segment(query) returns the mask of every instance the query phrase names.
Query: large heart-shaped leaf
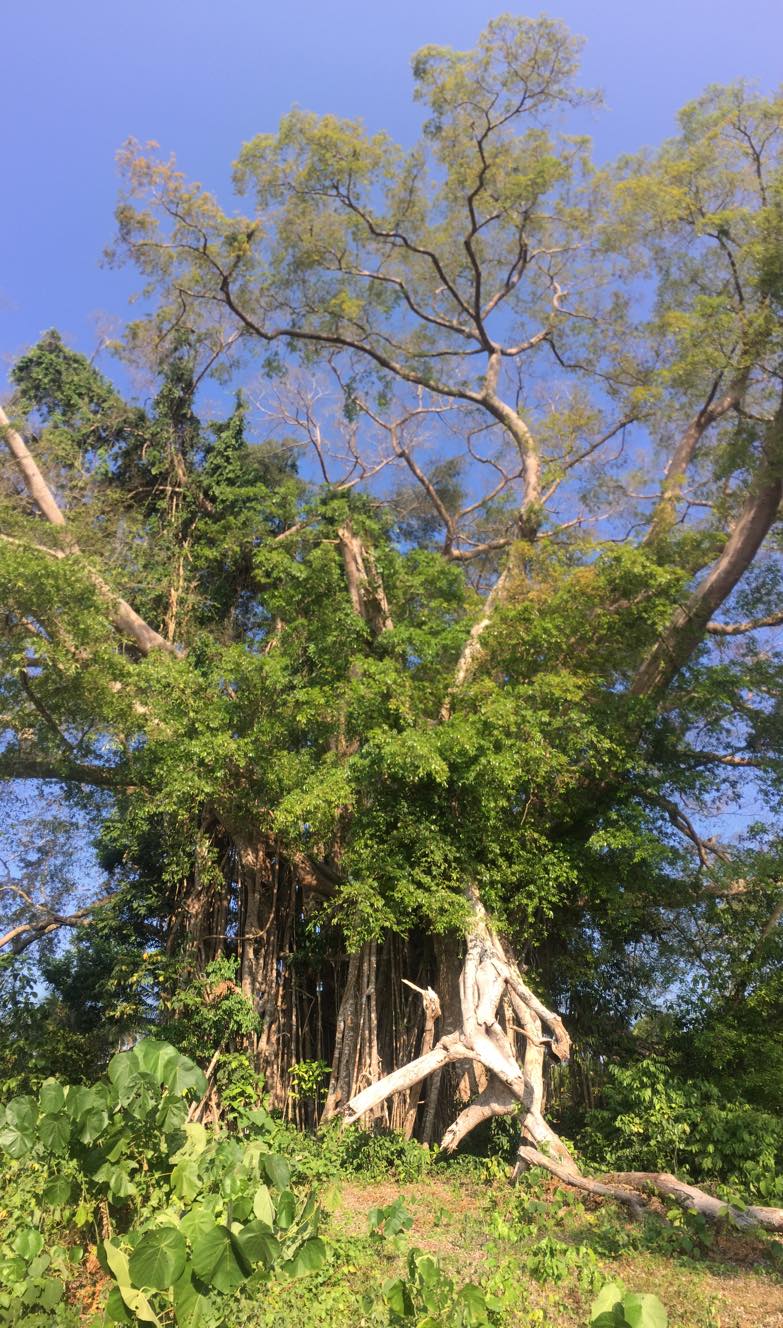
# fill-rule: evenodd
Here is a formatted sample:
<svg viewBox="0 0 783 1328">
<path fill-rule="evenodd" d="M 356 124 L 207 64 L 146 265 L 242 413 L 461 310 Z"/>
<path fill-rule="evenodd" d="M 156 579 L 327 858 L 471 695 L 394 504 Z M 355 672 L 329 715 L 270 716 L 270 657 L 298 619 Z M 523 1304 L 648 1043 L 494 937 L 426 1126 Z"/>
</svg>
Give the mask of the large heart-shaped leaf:
<svg viewBox="0 0 783 1328">
<path fill-rule="evenodd" d="M 274 1154 L 269 1154 L 263 1157 L 263 1165 L 265 1173 L 270 1183 L 279 1190 L 285 1190 L 289 1186 L 291 1174 L 289 1165 L 285 1158 Z"/>
<path fill-rule="evenodd" d="M 148 1231 L 143 1235 L 130 1256 L 129 1267 L 131 1282 L 136 1287 L 163 1290 L 172 1285 L 181 1275 L 185 1265 L 187 1252 L 185 1238 L 177 1228 L 169 1226 L 161 1226 Z"/>
<path fill-rule="evenodd" d="M 629 1293 L 623 1299 L 622 1304 L 624 1316 L 629 1328 L 667 1328 L 668 1320 L 667 1311 L 658 1297 L 653 1294 Z"/>
<path fill-rule="evenodd" d="M 116 1053 L 109 1063 L 108 1070 L 108 1076 L 114 1086 L 118 1102 L 122 1105 L 126 1104 L 133 1095 L 141 1081 L 138 1063 L 135 1057 L 129 1052 Z"/>
<path fill-rule="evenodd" d="M 326 1256 L 326 1248 L 321 1238 L 314 1237 L 307 1240 L 298 1248 L 293 1257 L 283 1265 L 283 1272 L 287 1275 L 293 1277 L 302 1276 L 316 1271 L 323 1266 Z"/>
<path fill-rule="evenodd" d="M 103 1106 L 91 1106 L 79 1117 L 78 1134 L 81 1141 L 88 1144 L 95 1142 L 105 1130 L 109 1120 L 108 1113 Z"/>
<path fill-rule="evenodd" d="M 489 1322 L 486 1299 L 482 1289 L 474 1284 L 468 1283 L 458 1293 L 457 1299 L 463 1310 L 463 1318 L 466 1325 L 483 1325 Z"/>
<path fill-rule="evenodd" d="M 210 1312 L 208 1291 L 208 1287 L 194 1276 L 192 1265 L 188 1263 L 173 1288 L 173 1297 L 177 1328 L 204 1328 L 208 1325 L 214 1325 L 215 1320 Z"/>
<path fill-rule="evenodd" d="M 73 1120 L 80 1120 L 89 1109 L 100 1105 L 99 1100 L 91 1089 L 79 1085 L 75 1086 L 68 1086 L 65 1097 L 65 1110 Z"/>
<path fill-rule="evenodd" d="M 622 1315 L 622 1288 L 617 1286 L 617 1282 L 609 1282 L 602 1287 L 591 1306 L 591 1328 L 612 1328 L 617 1322 L 616 1308 L 620 1306 L 620 1315 Z"/>
<path fill-rule="evenodd" d="M 280 1246 L 262 1221 L 252 1221 L 235 1233 L 234 1237 L 243 1257 L 249 1265 L 253 1266 L 262 1261 L 266 1268 L 271 1268 L 278 1262 L 280 1254 Z"/>
<path fill-rule="evenodd" d="M 413 1305 L 405 1282 L 400 1279 L 386 1281 L 382 1288 L 385 1301 L 393 1312 L 401 1317 L 411 1316 L 413 1312 Z"/>
<path fill-rule="evenodd" d="M 14 1251 L 24 1259 L 30 1260 L 36 1257 L 44 1247 L 44 1238 L 36 1228 L 25 1228 L 16 1235 L 13 1244 Z"/>
<path fill-rule="evenodd" d="M 191 1158 L 185 1158 L 176 1164 L 172 1170 L 171 1177 L 172 1188 L 176 1196 L 189 1203 L 195 1198 L 202 1186 L 197 1163 Z"/>
<path fill-rule="evenodd" d="M 212 1207 L 202 1199 L 192 1207 L 189 1212 L 184 1214 L 180 1223 L 180 1229 L 193 1246 L 215 1226 L 215 1214 Z"/>
<path fill-rule="evenodd" d="M 165 1084 L 172 1096 L 181 1096 L 192 1088 L 200 1097 L 206 1090 L 206 1079 L 202 1071 L 190 1058 L 183 1055 L 168 1043 L 155 1039 L 148 1038 L 139 1042 L 134 1049 L 133 1053 L 140 1067 L 159 1083 Z"/>
<path fill-rule="evenodd" d="M 14 1158 L 19 1159 L 26 1155 L 34 1146 L 36 1139 L 36 1124 L 38 1116 L 38 1105 L 32 1097 L 21 1096 L 11 1100 L 6 1106 L 4 1127 L 0 1132 L 0 1146 Z"/>
<path fill-rule="evenodd" d="M 52 1153 L 61 1154 L 66 1151 L 70 1140 L 72 1122 L 65 1112 L 57 1114 L 46 1114 L 41 1117 L 38 1127 L 39 1137 L 44 1146 Z"/>
<path fill-rule="evenodd" d="M 60 1112 L 65 1104 L 65 1092 L 63 1087 L 55 1078 L 49 1078 L 42 1083 L 39 1093 L 39 1104 L 41 1112 L 48 1114 L 55 1114 Z"/>
<path fill-rule="evenodd" d="M 72 1182 L 66 1177 L 62 1176 L 58 1176 L 48 1183 L 44 1190 L 44 1198 L 49 1205 L 54 1206 L 58 1206 L 66 1204 L 71 1197 L 72 1187 Z"/>
<path fill-rule="evenodd" d="M 226 1292 L 239 1285 L 250 1276 L 251 1270 L 240 1249 L 238 1244 L 227 1227 L 219 1223 L 193 1241 L 193 1263 L 194 1271 L 201 1280 L 220 1291 Z"/>
</svg>

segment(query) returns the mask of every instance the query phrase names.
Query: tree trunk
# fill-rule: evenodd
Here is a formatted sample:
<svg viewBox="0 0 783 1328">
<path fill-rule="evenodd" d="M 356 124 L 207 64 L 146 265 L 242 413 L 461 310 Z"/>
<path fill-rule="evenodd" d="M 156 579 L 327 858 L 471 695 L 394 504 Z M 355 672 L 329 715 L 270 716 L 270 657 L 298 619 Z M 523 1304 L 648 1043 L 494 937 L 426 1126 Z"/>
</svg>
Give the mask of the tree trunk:
<svg viewBox="0 0 783 1328">
<path fill-rule="evenodd" d="M 515 963 L 510 962 L 485 913 L 474 887 L 467 890 L 471 919 L 459 983 L 460 1027 L 443 1033 L 433 1047 L 352 1095 L 342 1110 L 347 1124 L 368 1115 L 375 1119 L 387 1099 L 401 1093 L 410 1101 L 410 1092 L 431 1075 L 442 1073 L 446 1067 L 468 1062 L 482 1072 L 483 1083 L 476 1077 L 479 1094 L 475 1102 L 465 1106 L 443 1136 L 442 1145 L 450 1151 L 481 1121 L 521 1106 L 524 1135 L 538 1147 L 545 1146 L 567 1169 L 578 1170 L 563 1143 L 545 1121 L 541 1111 L 543 1084 L 538 1055 L 531 1057 L 531 1078 L 527 1077 L 517 1061 L 512 1041 L 502 1024 L 501 1000 L 507 995 L 515 1014 L 525 1020 L 526 1044 L 540 1047 L 547 1043 L 561 1060 L 567 1056 L 570 1042 L 561 1020 L 541 1003 L 524 983 Z M 542 1022 L 552 1033 L 545 1039 L 535 1031 Z"/>
</svg>

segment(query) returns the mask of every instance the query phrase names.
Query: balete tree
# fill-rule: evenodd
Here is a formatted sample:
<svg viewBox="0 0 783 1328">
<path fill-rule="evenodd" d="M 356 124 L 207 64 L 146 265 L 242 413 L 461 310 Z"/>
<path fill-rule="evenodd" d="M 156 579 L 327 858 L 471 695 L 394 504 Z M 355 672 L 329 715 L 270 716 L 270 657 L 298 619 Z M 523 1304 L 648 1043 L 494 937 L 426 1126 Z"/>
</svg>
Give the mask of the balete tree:
<svg viewBox="0 0 783 1328">
<path fill-rule="evenodd" d="M 598 169 L 581 129 L 596 97 L 577 86 L 578 41 L 557 21 L 500 17 L 469 52 L 427 46 L 412 62 L 423 135 L 410 150 L 353 122 L 297 110 L 242 147 L 234 177 L 247 211 L 228 210 L 149 146 L 126 144 L 116 257 L 143 273 L 147 312 L 127 329 L 121 352 L 157 384 L 146 408 L 127 402 L 100 372 L 51 333 L 17 362 L 3 434 L 10 462 L 2 487 L 4 745 L 0 765 L 7 779 L 52 780 L 97 801 L 105 889 L 70 914 L 46 898 L 16 892 L 5 945 L 17 951 L 61 928 L 78 927 L 77 948 L 116 930 L 169 985 L 233 955 L 237 987 L 255 1012 L 244 1043 L 276 1106 L 285 1105 L 294 1068 L 306 1060 L 331 1065 L 323 1115 L 386 1123 L 452 1149 L 482 1120 L 519 1112 L 523 1159 L 638 1205 L 641 1175 L 613 1189 L 585 1179 L 544 1113 L 548 1069 L 557 1062 L 626 1049 L 633 1023 L 709 953 L 730 953 L 731 991 L 712 994 L 698 1036 L 729 1026 L 741 1045 L 743 1009 L 780 1021 L 780 725 L 780 502 L 783 491 L 783 158 L 783 105 L 740 86 L 710 89 L 681 113 L 679 134 L 661 147 Z M 722 842 L 709 818 L 732 795 L 755 821 L 741 846 Z M 745 1045 L 750 1083 L 761 1052 Z"/>
</svg>

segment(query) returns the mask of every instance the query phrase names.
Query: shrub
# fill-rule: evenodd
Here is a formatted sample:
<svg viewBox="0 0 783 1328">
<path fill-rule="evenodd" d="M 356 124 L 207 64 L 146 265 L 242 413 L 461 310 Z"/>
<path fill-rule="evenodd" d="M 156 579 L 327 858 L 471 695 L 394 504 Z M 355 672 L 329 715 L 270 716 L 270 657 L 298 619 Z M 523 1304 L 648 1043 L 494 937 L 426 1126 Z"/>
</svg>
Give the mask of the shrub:
<svg viewBox="0 0 783 1328">
<path fill-rule="evenodd" d="M 703 1080 L 683 1081 L 673 1076 L 665 1062 L 651 1057 L 627 1068 L 611 1067 L 598 1107 L 590 1112 L 578 1142 L 586 1154 L 599 1165 L 614 1169 L 681 1171 L 696 1182 L 716 1182 L 768 1199 L 783 1195 L 783 1121 L 744 1102 L 728 1099 L 713 1085 Z"/>
</svg>

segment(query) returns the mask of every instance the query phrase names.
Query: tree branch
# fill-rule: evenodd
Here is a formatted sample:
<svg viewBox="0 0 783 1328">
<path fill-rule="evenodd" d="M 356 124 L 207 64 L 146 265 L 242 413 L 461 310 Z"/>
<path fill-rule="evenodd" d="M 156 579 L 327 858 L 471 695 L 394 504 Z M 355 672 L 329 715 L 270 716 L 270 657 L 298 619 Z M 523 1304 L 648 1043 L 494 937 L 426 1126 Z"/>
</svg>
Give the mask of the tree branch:
<svg viewBox="0 0 783 1328">
<path fill-rule="evenodd" d="M 4 410 L 0 405 L 0 430 L 23 477 L 27 490 L 44 518 L 53 526 L 62 532 L 61 539 L 64 553 L 78 556 L 81 552 L 77 543 L 67 531 L 66 520 L 42 474 L 20 434 L 11 424 Z M 116 594 L 100 575 L 85 562 L 86 573 L 103 598 L 108 602 L 111 620 L 119 632 L 133 641 L 144 656 L 153 649 L 160 649 L 177 654 L 174 647 L 144 621 L 129 604 Z"/>
</svg>

